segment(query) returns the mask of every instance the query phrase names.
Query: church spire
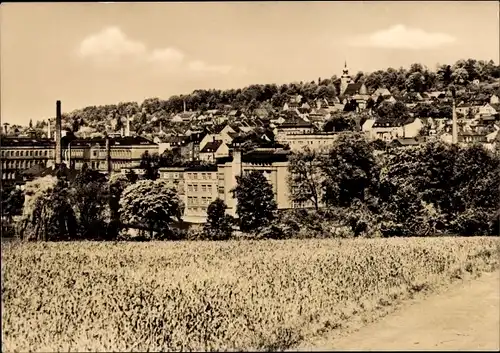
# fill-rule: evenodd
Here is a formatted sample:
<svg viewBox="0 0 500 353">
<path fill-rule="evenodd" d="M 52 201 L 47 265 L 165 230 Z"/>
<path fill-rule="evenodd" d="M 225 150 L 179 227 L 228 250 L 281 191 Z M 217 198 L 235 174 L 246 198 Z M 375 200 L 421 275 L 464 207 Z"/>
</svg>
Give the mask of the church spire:
<svg viewBox="0 0 500 353">
<path fill-rule="evenodd" d="M 349 71 L 347 67 L 347 63 L 346 60 L 345 60 L 343 72 L 343 76 L 347 76 L 349 75 Z"/>
<path fill-rule="evenodd" d="M 30 129 L 33 128 L 32 119 L 30 119 L 29 123 L 29 127 Z"/>
</svg>

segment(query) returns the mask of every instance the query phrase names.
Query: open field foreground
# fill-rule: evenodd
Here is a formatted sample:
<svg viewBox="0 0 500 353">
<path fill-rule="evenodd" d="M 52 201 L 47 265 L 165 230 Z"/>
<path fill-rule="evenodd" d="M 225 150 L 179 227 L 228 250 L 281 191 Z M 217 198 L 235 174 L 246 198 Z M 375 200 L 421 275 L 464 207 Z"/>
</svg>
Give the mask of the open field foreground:
<svg viewBox="0 0 500 353">
<path fill-rule="evenodd" d="M 484 273 L 481 277 L 457 282 L 445 290 L 439 293 L 431 293 L 427 296 L 404 302 L 398 310 L 384 318 L 357 331 L 340 336 L 333 331 L 330 338 L 326 335 L 313 346 L 306 347 L 297 350 L 308 351 L 348 351 L 353 350 L 376 351 L 421 350 L 468 351 L 500 351 L 500 271 L 496 270 L 492 273 Z"/>
<path fill-rule="evenodd" d="M 500 251 L 498 238 L 430 238 L 281 241 L 117 243 L 74 243 L 2 244 L 2 326 L 4 351 L 74 351 L 247 350 L 292 349 L 323 336 L 331 336 L 361 322 L 368 322 L 387 313 L 393 305 L 417 293 L 439 287 L 464 276 L 498 268 Z"/>
</svg>

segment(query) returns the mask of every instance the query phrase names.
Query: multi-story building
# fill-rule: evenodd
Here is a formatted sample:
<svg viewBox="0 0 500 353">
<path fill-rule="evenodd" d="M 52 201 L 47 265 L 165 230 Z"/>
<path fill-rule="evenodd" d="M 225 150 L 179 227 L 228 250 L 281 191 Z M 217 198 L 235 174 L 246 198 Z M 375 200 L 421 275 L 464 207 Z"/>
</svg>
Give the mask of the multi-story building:
<svg viewBox="0 0 500 353">
<path fill-rule="evenodd" d="M 106 140 L 105 138 L 66 140 L 63 139 L 62 148 L 63 160 L 67 165 L 76 169 L 80 169 L 86 162 L 89 168 L 105 172 L 108 170 Z M 158 145 L 155 143 L 143 137 L 137 136 L 127 136 L 123 137 L 109 138 L 109 148 L 111 167 L 111 171 L 119 171 L 123 168 L 135 168 L 140 165 L 141 157 L 146 151 L 150 154 L 158 152 Z"/>
<path fill-rule="evenodd" d="M 287 178 L 288 174 L 288 156 L 290 151 L 279 148 L 259 148 L 243 155 L 237 150 L 233 150 L 231 155 L 217 160 L 217 164 L 180 168 L 160 168 L 160 178 L 167 181 L 178 190 L 179 194 L 185 205 L 184 216 L 184 221 L 192 223 L 202 223 L 206 221 L 208 205 L 217 198 L 223 199 L 227 206 L 227 213 L 236 216 L 236 202 L 231 191 L 236 187 L 236 176 L 255 170 L 262 172 L 272 186 L 278 209 L 286 209 L 294 207 L 289 198 Z"/>
<path fill-rule="evenodd" d="M 288 145 L 292 151 L 297 151 L 302 150 L 306 147 L 313 149 L 317 149 L 324 148 L 329 146 L 336 140 L 340 133 L 332 132 L 316 132 L 312 133 L 298 133 L 282 134 L 278 136 L 277 142 L 279 143 Z"/>
<path fill-rule="evenodd" d="M 3 182 L 22 182 L 21 173 L 37 165 L 44 168 L 52 166 L 55 161 L 55 140 L 43 138 L 30 138 L 4 137 L 1 142 L 0 153 L 1 178 Z M 71 168 L 80 169 L 86 162 L 89 168 L 105 172 L 108 171 L 106 142 L 104 138 L 70 140 L 63 136 L 61 146 L 62 162 Z M 158 145 L 142 137 L 136 136 L 110 138 L 109 143 L 111 170 L 118 171 L 125 168 L 139 167 L 142 154 L 146 151 L 150 153 L 157 152 Z"/>
<path fill-rule="evenodd" d="M 45 168 L 55 157 L 55 144 L 54 140 L 45 138 L 29 138 L 7 137 L 3 137 L 0 144 L 0 169 L 2 183 L 13 183 L 22 181 L 20 171 L 26 170 L 38 164 Z"/>
</svg>

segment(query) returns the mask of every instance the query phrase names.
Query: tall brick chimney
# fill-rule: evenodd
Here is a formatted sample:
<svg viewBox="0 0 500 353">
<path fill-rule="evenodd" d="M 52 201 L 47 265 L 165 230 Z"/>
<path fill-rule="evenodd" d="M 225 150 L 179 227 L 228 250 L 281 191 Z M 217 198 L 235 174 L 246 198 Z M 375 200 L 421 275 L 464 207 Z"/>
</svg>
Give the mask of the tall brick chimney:
<svg viewBox="0 0 500 353">
<path fill-rule="evenodd" d="M 109 136 L 108 136 L 106 136 L 106 165 L 108 174 L 111 174 L 112 170 L 111 159 L 110 138 Z"/>
<path fill-rule="evenodd" d="M 61 135 L 62 123 L 61 118 L 62 120 L 61 113 L 61 101 L 57 99 L 56 104 L 56 112 L 55 133 L 55 140 L 56 145 L 55 156 L 55 166 L 58 167 L 60 166 L 62 162 Z"/>
<path fill-rule="evenodd" d="M 125 136 L 130 136 L 130 118 L 128 114 L 127 116 L 126 125 Z"/>
</svg>

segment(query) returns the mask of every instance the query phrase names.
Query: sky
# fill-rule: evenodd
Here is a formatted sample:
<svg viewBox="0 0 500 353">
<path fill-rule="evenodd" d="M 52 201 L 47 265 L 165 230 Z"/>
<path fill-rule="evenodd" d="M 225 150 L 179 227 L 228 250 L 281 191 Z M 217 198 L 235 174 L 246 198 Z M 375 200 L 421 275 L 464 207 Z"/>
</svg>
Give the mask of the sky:
<svg viewBox="0 0 500 353">
<path fill-rule="evenodd" d="M 3 3 L 0 7 L 0 41 L 1 121 L 13 124 L 25 124 L 55 116 L 55 100 L 61 100 L 64 113 L 90 105 L 115 104 L 122 101 L 142 101 L 150 96 L 165 99 L 173 95 L 187 94 L 196 89 L 218 89 L 241 88 L 250 84 L 283 83 L 316 80 L 320 77 L 340 76 L 345 60 L 352 74 L 358 71 L 370 72 L 380 69 L 406 67 L 417 61 L 434 70 L 438 63 L 453 64 L 456 60 L 471 58 L 499 62 L 499 3 L 495 1 L 447 1 L 439 2 L 383 1 L 350 2 L 256 2 L 114 3 Z"/>
</svg>

